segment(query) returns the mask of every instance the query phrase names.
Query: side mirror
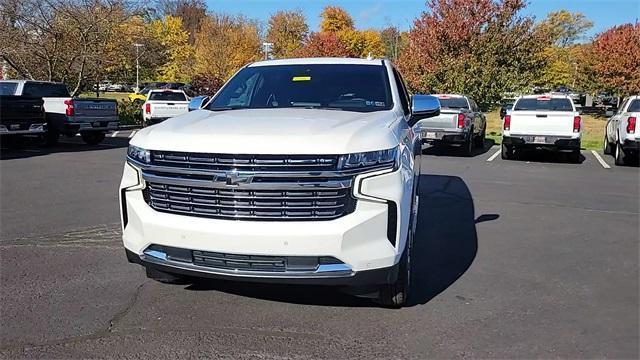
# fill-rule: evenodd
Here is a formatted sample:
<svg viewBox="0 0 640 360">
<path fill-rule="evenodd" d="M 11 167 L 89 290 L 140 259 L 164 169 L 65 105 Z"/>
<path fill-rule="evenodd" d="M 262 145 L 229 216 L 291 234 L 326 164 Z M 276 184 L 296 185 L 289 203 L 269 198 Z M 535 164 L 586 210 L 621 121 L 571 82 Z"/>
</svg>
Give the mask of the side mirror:
<svg viewBox="0 0 640 360">
<path fill-rule="evenodd" d="M 429 95 L 421 95 L 417 94 L 412 96 L 411 112 L 411 116 L 409 120 L 409 126 L 413 127 L 420 120 L 440 115 L 440 103 L 437 97 Z"/>
<path fill-rule="evenodd" d="M 189 102 L 188 107 L 188 111 L 192 111 L 197 110 L 202 108 L 205 103 L 209 100 L 209 96 L 199 96 L 192 98 Z"/>
</svg>

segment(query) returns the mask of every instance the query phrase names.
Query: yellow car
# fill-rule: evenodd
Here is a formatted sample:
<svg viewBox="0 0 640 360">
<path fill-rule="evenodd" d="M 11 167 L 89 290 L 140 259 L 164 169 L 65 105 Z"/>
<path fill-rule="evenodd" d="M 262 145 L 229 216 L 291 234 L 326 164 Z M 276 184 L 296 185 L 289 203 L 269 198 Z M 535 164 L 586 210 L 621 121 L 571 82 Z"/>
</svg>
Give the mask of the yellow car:
<svg viewBox="0 0 640 360">
<path fill-rule="evenodd" d="M 149 91 L 149 88 L 144 88 L 146 89 L 142 89 L 139 93 L 131 93 L 127 96 L 131 102 L 145 102 Z"/>
</svg>

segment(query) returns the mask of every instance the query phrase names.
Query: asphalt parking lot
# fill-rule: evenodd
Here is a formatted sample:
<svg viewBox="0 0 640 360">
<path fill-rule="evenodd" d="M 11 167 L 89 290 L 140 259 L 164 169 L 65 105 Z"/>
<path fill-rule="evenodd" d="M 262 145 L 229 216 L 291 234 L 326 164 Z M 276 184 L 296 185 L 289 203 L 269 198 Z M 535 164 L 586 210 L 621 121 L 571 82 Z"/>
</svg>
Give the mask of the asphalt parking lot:
<svg viewBox="0 0 640 360">
<path fill-rule="evenodd" d="M 117 189 L 130 132 L 122 132 L 97 147 L 86 146 L 77 139 L 68 140 L 53 149 L 42 149 L 28 145 L 16 150 L 2 150 L 0 189 L 0 358 L 100 358 L 107 357 L 156 358 L 214 357 L 229 358 L 551 358 L 639 358 L 639 304 L 640 170 L 636 167 L 615 167 L 611 157 L 602 157 L 607 169 L 591 151 L 584 151 L 582 164 L 570 164 L 548 154 L 528 155 L 517 161 L 503 161 L 490 144 L 471 158 L 458 157 L 455 151 L 426 149 L 423 159 L 412 306 L 397 310 L 381 308 L 367 300 L 354 298 L 333 289 L 209 282 L 186 285 L 167 285 L 147 280 L 140 266 L 126 263 L 120 240 Z"/>
</svg>

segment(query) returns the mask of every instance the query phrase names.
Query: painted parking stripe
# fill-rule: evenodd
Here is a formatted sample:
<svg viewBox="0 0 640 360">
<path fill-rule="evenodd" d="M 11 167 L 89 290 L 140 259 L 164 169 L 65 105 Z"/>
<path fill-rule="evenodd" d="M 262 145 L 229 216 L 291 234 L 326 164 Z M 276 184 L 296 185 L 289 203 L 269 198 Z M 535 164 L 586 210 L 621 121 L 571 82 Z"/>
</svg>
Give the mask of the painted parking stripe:
<svg viewBox="0 0 640 360">
<path fill-rule="evenodd" d="M 117 136 L 119 132 L 120 131 L 115 131 L 111 134 L 110 138 L 111 136 L 112 138 Z"/>
<path fill-rule="evenodd" d="M 591 150 L 592 153 L 601 165 L 606 169 L 610 169 L 610 167 L 604 160 L 595 150 Z"/>
<path fill-rule="evenodd" d="M 132 138 L 137 132 L 137 130 L 133 130 L 129 136 L 129 138 Z"/>
<path fill-rule="evenodd" d="M 490 162 L 494 160 L 501 152 L 500 148 L 499 150 L 498 150 L 490 157 L 485 161 Z"/>
</svg>

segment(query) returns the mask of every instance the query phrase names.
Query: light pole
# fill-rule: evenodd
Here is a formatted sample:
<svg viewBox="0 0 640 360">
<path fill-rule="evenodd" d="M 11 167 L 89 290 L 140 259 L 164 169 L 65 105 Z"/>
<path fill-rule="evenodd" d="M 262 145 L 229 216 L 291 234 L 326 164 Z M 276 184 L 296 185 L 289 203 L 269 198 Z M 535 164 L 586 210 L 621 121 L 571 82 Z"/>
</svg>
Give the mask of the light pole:
<svg viewBox="0 0 640 360">
<path fill-rule="evenodd" d="M 135 93 L 138 93 L 140 89 L 139 88 L 139 48 L 143 46 L 143 44 L 136 43 L 132 44 L 135 46 L 136 50 L 136 84 Z"/>
<path fill-rule="evenodd" d="M 271 50 L 271 48 L 273 45 L 273 43 L 263 42 L 264 53 L 265 55 L 265 60 L 267 60 L 269 59 L 269 55 Z"/>
</svg>

